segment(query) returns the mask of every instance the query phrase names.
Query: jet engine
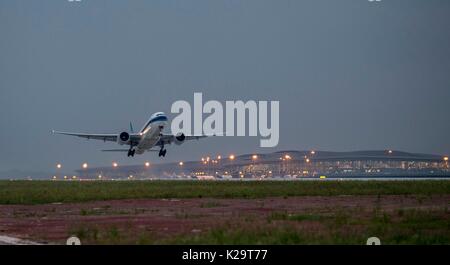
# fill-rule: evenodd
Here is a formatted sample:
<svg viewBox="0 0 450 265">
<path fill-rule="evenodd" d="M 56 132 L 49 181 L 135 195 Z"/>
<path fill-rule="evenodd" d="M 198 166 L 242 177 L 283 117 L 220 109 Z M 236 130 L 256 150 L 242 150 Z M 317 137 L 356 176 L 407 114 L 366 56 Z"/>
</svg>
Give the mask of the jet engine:
<svg viewBox="0 0 450 265">
<path fill-rule="evenodd" d="M 123 133 L 120 133 L 118 138 L 117 139 L 118 144 L 122 145 L 127 144 L 130 142 L 130 137 L 129 133 L 125 132 L 121 132 Z"/>
<path fill-rule="evenodd" d="M 175 143 L 176 145 L 180 145 L 185 141 L 186 137 L 184 134 L 185 133 L 177 133 L 175 137 Z"/>
</svg>

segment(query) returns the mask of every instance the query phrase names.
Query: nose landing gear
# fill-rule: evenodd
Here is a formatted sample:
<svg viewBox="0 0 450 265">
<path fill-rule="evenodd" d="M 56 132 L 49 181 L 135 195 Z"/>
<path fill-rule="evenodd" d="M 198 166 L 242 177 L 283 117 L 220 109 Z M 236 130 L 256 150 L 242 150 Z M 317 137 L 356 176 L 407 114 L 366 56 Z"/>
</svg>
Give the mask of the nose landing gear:
<svg viewBox="0 0 450 265">
<path fill-rule="evenodd" d="M 130 148 L 128 152 L 128 157 L 131 157 L 129 156 L 134 157 L 135 151 L 135 149 Z"/>
</svg>

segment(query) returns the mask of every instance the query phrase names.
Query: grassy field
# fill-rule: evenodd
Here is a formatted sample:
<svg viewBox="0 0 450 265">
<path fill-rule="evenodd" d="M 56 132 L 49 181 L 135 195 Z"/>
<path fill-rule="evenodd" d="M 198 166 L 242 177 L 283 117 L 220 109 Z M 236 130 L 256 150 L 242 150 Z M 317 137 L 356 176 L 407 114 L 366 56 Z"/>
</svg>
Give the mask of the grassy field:
<svg viewBox="0 0 450 265">
<path fill-rule="evenodd" d="M 22 235 L 27 239 L 63 244 L 69 236 L 76 235 L 86 244 L 351 244 L 362 245 L 371 236 L 378 236 L 384 244 L 450 244 L 450 214 L 449 209 L 450 181 L 440 180 L 424 181 L 128 181 L 0 181 L 0 227 L 4 234 Z M 158 199 L 148 201 L 131 199 Z"/>
<path fill-rule="evenodd" d="M 339 208 L 327 213 L 301 213 L 273 212 L 265 218 L 265 223 L 260 222 L 255 225 L 255 219 L 248 218 L 238 227 L 231 225 L 211 229 L 208 233 L 196 235 L 184 235 L 160 241 L 151 236 L 141 235 L 138 241 L 133 243 L 172 244 L 350 244 L 359 245 L 364 244 L 369 236 L 376 235 L 383 240 L 383 244 L 404 244 L 425 245 L 450 244 L 450 222 L 447 208 L 441 208 L 430 210 L 411 209 L 389 212 L 381 210 L 374 210 L 363 216 L 357 214 L 352 210 Z"/>
<path fill-rule="evenodd" d="M 60 202 L 83 202 L 101 200 L 124 199 L 157 198 L 253 198 L 276 197 L 305 196 L 367 195 L 441 195 L 450 194 L 450 181 L 441 181 L 293 181 L 289 182 L 277 181 L 189 181 L 94 181 L 90 182 L 70 181 L 0 181 L 0 204 L 38 204 Z"/>
<path fill-rule="evenodd" d="M 375 235 L 381 239 L 383 244 L 394 245 L 402 244 L 417 245 L 425 245 L 450 244 L 450 237 L 448 213 L 448 208 L 440 208 L 431 210 L 409 209 L 399 209 L 395 211 L 374 210 L 362 215 L 347 209 L 337 208 L 326 212 L 317 213 L 298 213 L 294 214 L 283 212 L 273 212 L 266 216 L 254 216 L 250 215 L 240 216 L 235 220 L 217 227 L 211 227 L 207 232 L 195 234 L 187 233 L 166 237 L 162 237 L 155 233 L 144 231 L 133 233 L 126 229 L 113 225 L 106 227 L 95 225 L 78 224 L 70 229 L 69 235 L 75 235 L 88 244 L 224 244 L 233 245 L 266 244 L 343 244 L 364 245 L 368 237 Z"/>
</svg>

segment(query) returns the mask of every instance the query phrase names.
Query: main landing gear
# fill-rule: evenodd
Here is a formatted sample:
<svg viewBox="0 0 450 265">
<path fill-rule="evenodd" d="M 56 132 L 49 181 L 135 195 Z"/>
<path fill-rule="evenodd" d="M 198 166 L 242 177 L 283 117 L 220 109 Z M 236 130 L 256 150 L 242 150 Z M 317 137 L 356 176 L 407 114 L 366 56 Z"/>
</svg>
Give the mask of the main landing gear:
<svg viewBox="0 0 450 265">
<path fill-rule="evenodd" d="M 132 149 L 131 146 L 128 152 L 128 157 L 131 157 L 129 156 L 134 157 L 135 151 L 135 149 Z"/>
<path fill-rule="evenodd" d="M 165 147 L 163 146 L 162 146 L 159 152 L 159 157 L 165 157 L 167 150 L 163 148 Z"/>
</svg>

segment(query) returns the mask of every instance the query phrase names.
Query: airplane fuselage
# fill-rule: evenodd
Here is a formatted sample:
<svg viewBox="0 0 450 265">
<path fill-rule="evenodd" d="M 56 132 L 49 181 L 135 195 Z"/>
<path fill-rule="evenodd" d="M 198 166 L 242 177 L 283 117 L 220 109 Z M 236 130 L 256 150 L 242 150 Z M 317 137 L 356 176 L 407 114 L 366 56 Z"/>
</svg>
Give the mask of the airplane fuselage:
<svg viewBox="0 0 450 265">
<path fill-rule="evenodd" d="M 148 122 L 146 124 L 141 130 L 139 134 L 140 134 L 141 138 L 139 142 L 136 146 L 135 152 L 138 154 L 142 154 L 156 145 L 160 139 L 162 134 L 162 131 L 167 124 L 168 119 L 163 113 L 159 112 L 152 115 Z"/>
</svg>

